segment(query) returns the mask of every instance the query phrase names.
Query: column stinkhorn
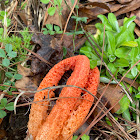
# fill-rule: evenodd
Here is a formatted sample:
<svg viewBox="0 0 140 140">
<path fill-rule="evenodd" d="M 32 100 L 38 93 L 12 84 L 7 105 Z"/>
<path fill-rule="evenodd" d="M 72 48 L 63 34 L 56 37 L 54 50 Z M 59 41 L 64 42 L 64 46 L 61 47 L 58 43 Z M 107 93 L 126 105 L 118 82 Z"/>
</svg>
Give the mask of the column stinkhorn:
<svg viewBox="0 0 140 140">
<path fill-rule="evenodd" d="M 65 98 L 57 100 L 55 105 L 49 115 L 46 113 L 48 108 L 49 102 L 47 101 L 33 103 L 31 109 L 28 126 L 29 134 L 31 134 L 35 140 L 67 140 L 77 129 L 82 123 L 84 119 L 88 113 L 92 104 L 94 97 L 88 93 L 84 92 L 82 96 L 81 95 L 82 90 L 78 88 L 72 87 L 67 87 L 63 88 L 59 96 L 60 97 L 80 97 L 84 98 L 80 100 L 77 98 Z M 92 70 L 90 68 L 90 64 L 89 60 L 86 56 L 82 55 L 78 55 L 70 58 L 68 58 L 62 61 L 57 64 L 50 70 L 41 83 L 38 89 L 39 90 L 45 88 L 45 87 L 56 86 L 65 72 L 71 69 L 73 70 L 72 74 L 71 75 L 67 81 L 66 85 L 74 85 L 83 88 L 85 88 L 93 94 L 96 95 L 98 83 L 99 83 L 99 71 L 97 67 Z M 38 92 L 35 94 L 34 101 L 36 102 L 48 97 L 48 90 L 43 90 L 45 91 Z M 51 98 L 55 95 L 54 94 L 52 89 L 49 93 L 49 97 Z"/>
</svg>

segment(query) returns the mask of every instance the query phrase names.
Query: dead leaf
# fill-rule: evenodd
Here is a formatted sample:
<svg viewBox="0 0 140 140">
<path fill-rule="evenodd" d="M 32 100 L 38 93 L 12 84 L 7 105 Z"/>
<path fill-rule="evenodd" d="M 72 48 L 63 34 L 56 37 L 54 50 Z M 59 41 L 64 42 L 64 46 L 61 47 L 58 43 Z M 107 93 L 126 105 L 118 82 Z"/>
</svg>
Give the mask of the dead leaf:
<svg viewBox="0 0 140 140">
<path fill-rule="evenodd" d="M 105 14 L 109 12 L 107 9 L 108 8 L 104 9 L 103 8 L 105 4 L 100 3 L 99 6 L 100 4 L 103 5 L 101 9 L 100 7 L 102 6 L 98 7 L 85 7 L 87 6 L 81 7 L 79 9 L 79 16 L 82 17 L 88 17 L 89 18 L 88 21 L 89 22 L 94 19 L 97 19 L 97 16 L 100 14 Z M 119 4 L 112 4 L 106 3 L 106 6 L 108 6 L 112 13 L 113 12 L 114 12 L 118 10 L 123 6 Z"/>
<path fill-rule="evenodd" d="M 90 2 L 100 2 L 104 3 L 112 1 L 113 0 L 87 0 Z"/>
<path fill-rule="evenodd" d="M 16 81 L 15 85 L 18 89 L 19 88 L 26 90 L 32 90 L 32 91 L 37 89 L 38 87 L 38 83 L 40 82 L 37 78 L 36 79 L 34 75 L 33 77 L 33 74 L 30 69 L 31 68 L 28 68 L 24 67 L 19 64 L 18 63 L 17 69 L 19 74 L 21 74 L 23 76 L 21 80 Z"/>
<path fill-rule="evenodd" d="M 34 34 L 32 38 L 32 41 L 35 43 L 40 45 L 40 49 L 37 52 L 38 55 L 52 64 L 52 66 L 62 60 L 63 56 L 63 51 L 61 50 L 63 50 L 61 45 L 61 41 L 60 41 L 56 38 L 52 37 L 51 35 L 35 34 Z M 44 72 L 46 73 L 50 68 L 45 62 L 41 61 L 40 61 L 37 57 L 33 59 L 31 63 L 31 71 L 35 74 L 36 74 Z"/>
<path fill-rule="evenodd" d="M 119 3 L 124 4 L 131 2 L 133 0 L 117 0 Z"/>
<path fill-rule="evenodd" d="M 139 8 L 140 4 L 140 0 L 134 0 L 128 4 L 124 5 L 121 5 L 124 7 L 120 9 L 114 13 L 116 16 L 126 13 L 131 12 L 129 11 L 133 11 Z"/>
<path fill-rule="evenodd" d="M 140 8 L 136 10 L 131 12 L 130 18 L 132 16 L 136 16 L 136 19 L 134 21 L 140 28 Z"/>
<path fill-rule="evenodd" d="M 101 101 L 104 105 L 108 100 L 107 106 L 105 107 L 109 108 L 113 106 L 123 95 L 122 89 L 118 86 L 117 85 L 117 89 L 116 87 L 116 85 L 114 84 L 110 84 L 107 89 L 101 100 Z M 108 84 L 100 83 L 98 89 L 97 97 L 99 98 L 101 94 L 102 94 L 105 89 L 107 85 Z M 119 102 L 111 111 L 111 113 L 115 113 L 120 107 Z M 95 117 L 100 111 L 101 110 L 97 107 L 94 112 L 92 116 Z M 97 105 L 102 108 L 102 105 L 100 104 Z M 116 90 L 114 91 L 114 89 L 116 88 Z M 113 94 L 112 92 L 113 90 L 114 92 Z"/>
<path fill-rule="evenodd" d="M 6 135 L 6 131 L 2 129 L 0 129 L 0 140 L 2 140 Z"/>
</svg>

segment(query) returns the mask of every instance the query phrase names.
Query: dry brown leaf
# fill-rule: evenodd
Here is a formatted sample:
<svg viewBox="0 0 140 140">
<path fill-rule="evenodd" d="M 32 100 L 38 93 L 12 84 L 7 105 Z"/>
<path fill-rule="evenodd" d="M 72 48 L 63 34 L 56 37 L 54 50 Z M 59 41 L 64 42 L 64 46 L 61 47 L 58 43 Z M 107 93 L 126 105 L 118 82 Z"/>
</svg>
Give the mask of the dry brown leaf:
<svg viewBox="0 0 140 140">
<path fill-rule="evenodd" d="M 36 77 L 36 84 L 34 79 L 33 81 L 33 78 L 35 78 L 35 75 L 34 77 L 30 69 L 22 66 L 19 64 L 18 63 L 17 69 L 19 74 L 21 74 L 23 76 L 21 80 L 16 81 L 15 85 L 17 88 L 21 88 L 25 90 L 36 90 L 38 88 L 37 83 L 38 79 Z"/>
<path fill-rule="evenodd" d="M 3 119 L 2 117 L 0 120 L 0 125 L 2 123 Z"/>
<path fill-rule="evenodd" d="M 2 129 L 0 129 L 0 140 L 2 140 L 6 135 L 6 131 Z"/>
<path fill-rule="evenodd" d="M 131 2 L 133 0 L 116 0 L 120 3 L 123 4 Z"/>
<path fill-rule="evenodd" d="M 46 60 L 52 64 L 52 66 L 62 60 L 63 56 L 63 53 L 61 43 L 58 39 L 53 37 L 49 35 L 38 34 L 34 34 L 32 38 L 32 41 L 35 43 L 40 45 L 40 48 L 37 52 L 38 55 Z M 45 62 L 41 61 L 37 58 L 37 57 L 33 59 L 31 63 L 31 70 L 34 74 L 43 73 L 41 72 L 45 73 L 44 72 L 46 73 L 51 67 L 46 64 Z"/>
<path fill-rule="evenodd" d="M 88 22 L 92 20 L 97 18 L 97 15 L 101 14 L 105 14 L 110 12 L 107 10 L 107 7 L 106 9 L 100 8 L 102 6 L 98 7 L 89 7 L 83 6 L 85 7 L 80 7 L 79 10 L 79 16 L 82 17 L 88 17 L 88 19 L 89 17 Z M 106 4 L 109 8 L 111 11 L 112 12 L 114 12 L 118 10 L 123 6 L 119 4 L 112 4 L 106 3 Z M 101 5 L 101 4 L 102 3 L 98 4 Z"/>
<path fill-rule="evenodd" d="M 140 8 L 136 10 L 131 12 L 130 18 L 132 16 L 136 16 L 136 19 L 134 21 L 140 28 Z"/>
<path fill-rule="evenodd" d="M 109 2 L 114 0 L 87 0 L 90 2 L 100 2 L 104 3 Z"/>
<path fill-rule="evenodd" d="M 60 14 L 56 11 L 54 15 L 52 16 L 48 16 L 48 18 L 46 22 L 46 24 L 53 24 L 57 25 L 61 27 L 61 22 L 62 24 L 62 28 L 63 28 L 66 22 L 66 20 L 68 16 L 70 11 L 69 7 L 67 7 L 67 5 L 71 6 L 72 4 L 71 5 L 71 0 L 67 0 L 67 2 L 66 0 L 67 4 L 66 6 L 65 0 L 62 0 L 61 8 L 62 7 L 63 7 L 62 14 L 63 15 L 58 15 Z"/>
<path fill-rule="evenodd" d="M 25 25 L 27 25 L 27 21 L 28 21 L 26 14 L 26 13 L 18 11 L 16 14 L 18 15 Z"/>
<path fill-rule="evenodd" d="M 114 89 L 115 89 L 116 85 L 112 84 L 111 83 L 108 87 L 101 100 L 101 101 L 105 106 L 105 104 L 108 100 L 108 103 L 106 107 L 109 108 L 113 106 L 122 96 L 123 94 L 122 90 L 118 85 L 116 89 L 115 92 Z M 108 84 L 100 83 L 98 89 L 97 97 L 99 98 L 101 94 L 102 94 L 105 89 L 107 85 Z M 119 103 L 110 111 L 113 113 L 115 113 L 120 107 Z M 92 116 L 95 117 L 100 111 L 101 110 L 97 107 L 94 112 Z M 100 107 L 102 108 L 102 106 L 100 103 L 99 106 Z M 113 92 L 114 91 L 114 92 L 115 93 L 111 93 Z"/>
<path fill-rule="evenodd" d="M 134 0 L 128 4 L 122 6 L 124 7 L 120 9 L 114 13 L 116 16 L 126 13 L 131 12 L 129 11 L 133 11 L 139 8 L 140 6 L 140 0 Z"/>
</svg>

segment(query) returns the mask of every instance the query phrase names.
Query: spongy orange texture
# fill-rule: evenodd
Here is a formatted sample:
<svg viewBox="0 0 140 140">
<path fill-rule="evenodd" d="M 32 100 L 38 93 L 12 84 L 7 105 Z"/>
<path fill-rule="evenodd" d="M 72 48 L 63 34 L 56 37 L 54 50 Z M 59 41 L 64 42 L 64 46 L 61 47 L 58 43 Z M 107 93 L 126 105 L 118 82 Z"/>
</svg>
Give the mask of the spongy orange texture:
<svg viewBox="0 0 140 140">
<path fill-rule="evenodd" d="M 34 139 L 41 140 L 53 140 L 58 139 L 59 135 L 60 135 L 63 128 L 63 125 L 66 121 L 74 107 L 75 103 L 78 99 L 74 98 L 64 98 L 66 99 L 61 99 L 57 101 L 51 112 L 48 117 L 47 112 L 49 102 L 39 102 L 32 104 L 31 110 L 29 118 L 28 128 L 29 132 L 33 137 Z M 67 85 L 73 85 L 78 86 L 84 88 L 87 82 L 90 69 L 90 65 L 89 60 L 86 56 L 80 55 L 79 55 L 64 60 L 55 65 L 49 72 L 45 77 L 41 83 L 38 89 L 42 89 L 46 87 L 54 86 L 55 85 L 56 86 L 63 75 L 67 70 L 72 69 L 73 71 L 67 82 Z M 61 97 L 80 97 L 81 91 L 80 89 L 72 87 L 66 87 L 62 89 L 60 96 Z M 38 92 L 35 94 L 34 101 L 40 101 L 48 97 L 48 90 L 43 90 L 45 91 Z M 54 96 L 53 90 L 52 89 L 49 96 L 50 98 Z"/>
</svg>

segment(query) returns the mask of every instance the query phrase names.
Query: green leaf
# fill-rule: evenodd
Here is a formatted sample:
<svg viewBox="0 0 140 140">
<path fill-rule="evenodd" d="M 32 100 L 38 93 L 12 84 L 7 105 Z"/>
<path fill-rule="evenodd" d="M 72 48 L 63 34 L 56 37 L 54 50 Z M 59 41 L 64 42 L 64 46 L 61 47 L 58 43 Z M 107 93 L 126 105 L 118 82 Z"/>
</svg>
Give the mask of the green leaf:
<svg viewBox="0 0 140 140">
<path fill-rule="evenodd" d="M 8 56 L 12 58 L 15 58 L 17 56 L 17 52 L 13 51 L 12 51 L 8 53 Z"/>
<path fill-rule="evenodd" d="M 63 58 L 65 58 L 67 53 L 67 51 L 66 47 L 63 47 Z"/>
<path fill-rule="evenodd" d="M 110 63 L 107 65 L 109 69 L 112 72 L 113 75 L 115 73 L 115 75 L 117 75 L 117 68 L 116 68 L 113 63 Z M 116 73 L 115 72 L 116 72 Z"/>
<path fill-rule="evenodd" d="M 96 17 L 100 18 L 100 19 L 105 26 L 105 30 L 112 31 L 113 31 L 112 28 L 112 27 L 109 23 L 107 18 L 103 15 L 99 15 Z"/>
<path fill-rule="evenodd" d="M 46 35 L 48 34 L 48 30 L 45 28 L 41 29 L 43 30 L 43 34 Z"/>
<path fill-rule="evenodd" d="M 46 24 L 46 26 L 48 30 L 53 31 L 53 25 L 51 24 Z"/>
<path fill-rule="evenodd" d="M 131 23 L 136 19 L 136 16 L 133 16 L 129 18 L 124 22 L 124 27 L 128 28 Z"/>
<path fill-rule="evenodd" d="M 121 47 L 115 50 L 115 55 L 120 58 L 125 58 L 128 54 L 130 52 L 130 48 L 126 47 Z"/>
<path fill-rule="evenodd" d="M 115 15 L 113 13 L 109 13 L 108 15 L 108 19 L 114 30 L 117 30 L 115 31 L 120 32 L 120 30 L 118 22 Z"/>
<path fill-rule="evenodd" d="M 6 112 L 2 110 L 0 110 L 0 118 L 4 118 L 6 116 Z"/>
<path fill-rule="evenodd" d="M 7 72 L 5 73 L 6 77 L 11 78 L 13 77 L 13 74 L 11 72 Z"/>
<path fill-rule="evenodd" d="M 73 136 L 72 140 L 76 140 L 78 137 L 79 136 Z"/>
<path fill-rule="evenodd" d="M 125 41 L 126 43 L 127 37 L 128 39 L 128 34 L 126 30 L 126 28 L 122 28 L 121 32 L 117 34 L 115 38 L 116 44 L 116 48 L 120 47 Z"/>
<path fill-rule="evenodd" d="M 10 111 L 14 110 L 14 102 L 12 102 L 8 103 L 5 107 L 5 109 L 9 110 Z"/>
<path fill-rule="evenodd" d="M 20 80 L 22 77 L 22 75 L 21 74 L 18 74 L 14 75 L 14 77 L 16 80 Z"/>
<path fill-rule="evenodd" d="M 58 32 L 60 31 L 60 27 L 55 25 L 54 28 L 55 31 Z"/>
<path fill-rule="evenodd" d="M 93 69 L 97 66 L 97 60 L 94 60 L 90 59 L 90 68 Z"/>
<path fill-rule="evenodd" d="M 96 22 L 95 27 L 101 31 L 102 33 L 104 31 L 104 27 L 103 24 L 99 23 L 97 23 Z"/>
<path fill-rule="evenodd" d="M 131 49 L 133 50 L 130 51 L 130 55 L 133 62 L 134 61 L 138 54 L 138 49 L 139 48 L 135 47 Z"/>
<path fill-rule="evenodd" d="M 52 7 L 48 8 L 48 14 L 51 16 L 53 16 L 55 12 L 56 8 L 55 7 Z"/>
<path fill-rule="evenodd" d="M 10 44 L 6 44 L 5 47 L 6 52 L 9 53 L 12 51 L 12 45 Z"/>
<path fill-rule="evenodd" d="M 42 3 L 47 4 L 51 1 L 49 0 L 40 0 Z"/>
<path fill-rule="evenodd" d="M 130 121 L 131 121 L 131 116 L 130 115 L 129 108 L 128 108 L 122 113 L 122 117 L 127 120 Z"/>
<path fill-rule="evenodd" d="M 0 49 L 0 57 L 4 57 L 3 58 L 7 55 L 5 55 L 5 51 L 2 49 Z"/>
<path fill-rule="evenodd" d="M 10 64 L 10 60 L 6 58 L 2 60 L 2 62 L 3 66 L 8 67 Z"/>
<path fill-rule="evenodd" d="M 111 32 L 107 31 L 106 32 L 108 43 L 108 53 L 112 55 L 115 53 L 115 38 L 113 34 Z"/>
<path fill-rule="evenodd" d="M 127 60 L 123 58 L 119 58 L 121 59 L 117 59 L 115 63 L 114 63 L 116 67 L 125 67 L 129 66 L 129 64 L 128 60 Z"/>
<path fill-rule="evenodd" d="M 0 35 L 2 35 L 4 30 L 3 28 L 0 28 Z"/>
<path fill-rule="evenodd" d="M 128 109 L 130 104 L 130 100 L 128 99 L 127 95 L 124 95 L 120 101 L 119 100 L 120 108 L 116 113 L 119 114 L 121 114 L 126 110 Z"/>
<path fill-rule="evenodd" d="M 128 41 L 123 43 L 122 42 L 122 46 L 137 47 L 138 45 L 138 43 L 134 41 Z"/>
<path fill-rule="evenodd" d="M 2 98 L 1 100 L 1 104 L 4 108 L 5 107 L 7 103 L 7 99 L 6 98 Z"/>
<path fill-rule="evenodd" d="M 83 140 L 90 140 L 90 137 L 88 135 L 84 134 L 81 138 Z"/>
<path fill-rule="evenodd" d="M 91 54 L 92 48 L 88 46 L 84 46 L 86 47 L 82 47 L 80 50 L 80 53 L 82 53 L 86 55 L 87 57 L 91 58 Z"/>
<path fill-rule="evenodd" d="M 139 99 L 140 97 L 140 91 L 135 97 Z"/>
<path fill-rule="evenodd" d="M 4 108 L 4 106 L 0 104 L 0 110 Z"/>
<path fill-rule="evenodd" d="M 116 56 L 114 55 L 109 55 L 108 58 L 109 56 L 109 61 L 112 62 L 116 60 Z"/>
<path fill-rule="evenodd" d="M 132 73 L 133 77 L 137 77 L 136 76 L 138 73 L 137 67 L 135 65 L 131 70 L 131 75 Z M 131 64 L 131 68 L 133 65 L 134 64 Z"/>
</svg>

